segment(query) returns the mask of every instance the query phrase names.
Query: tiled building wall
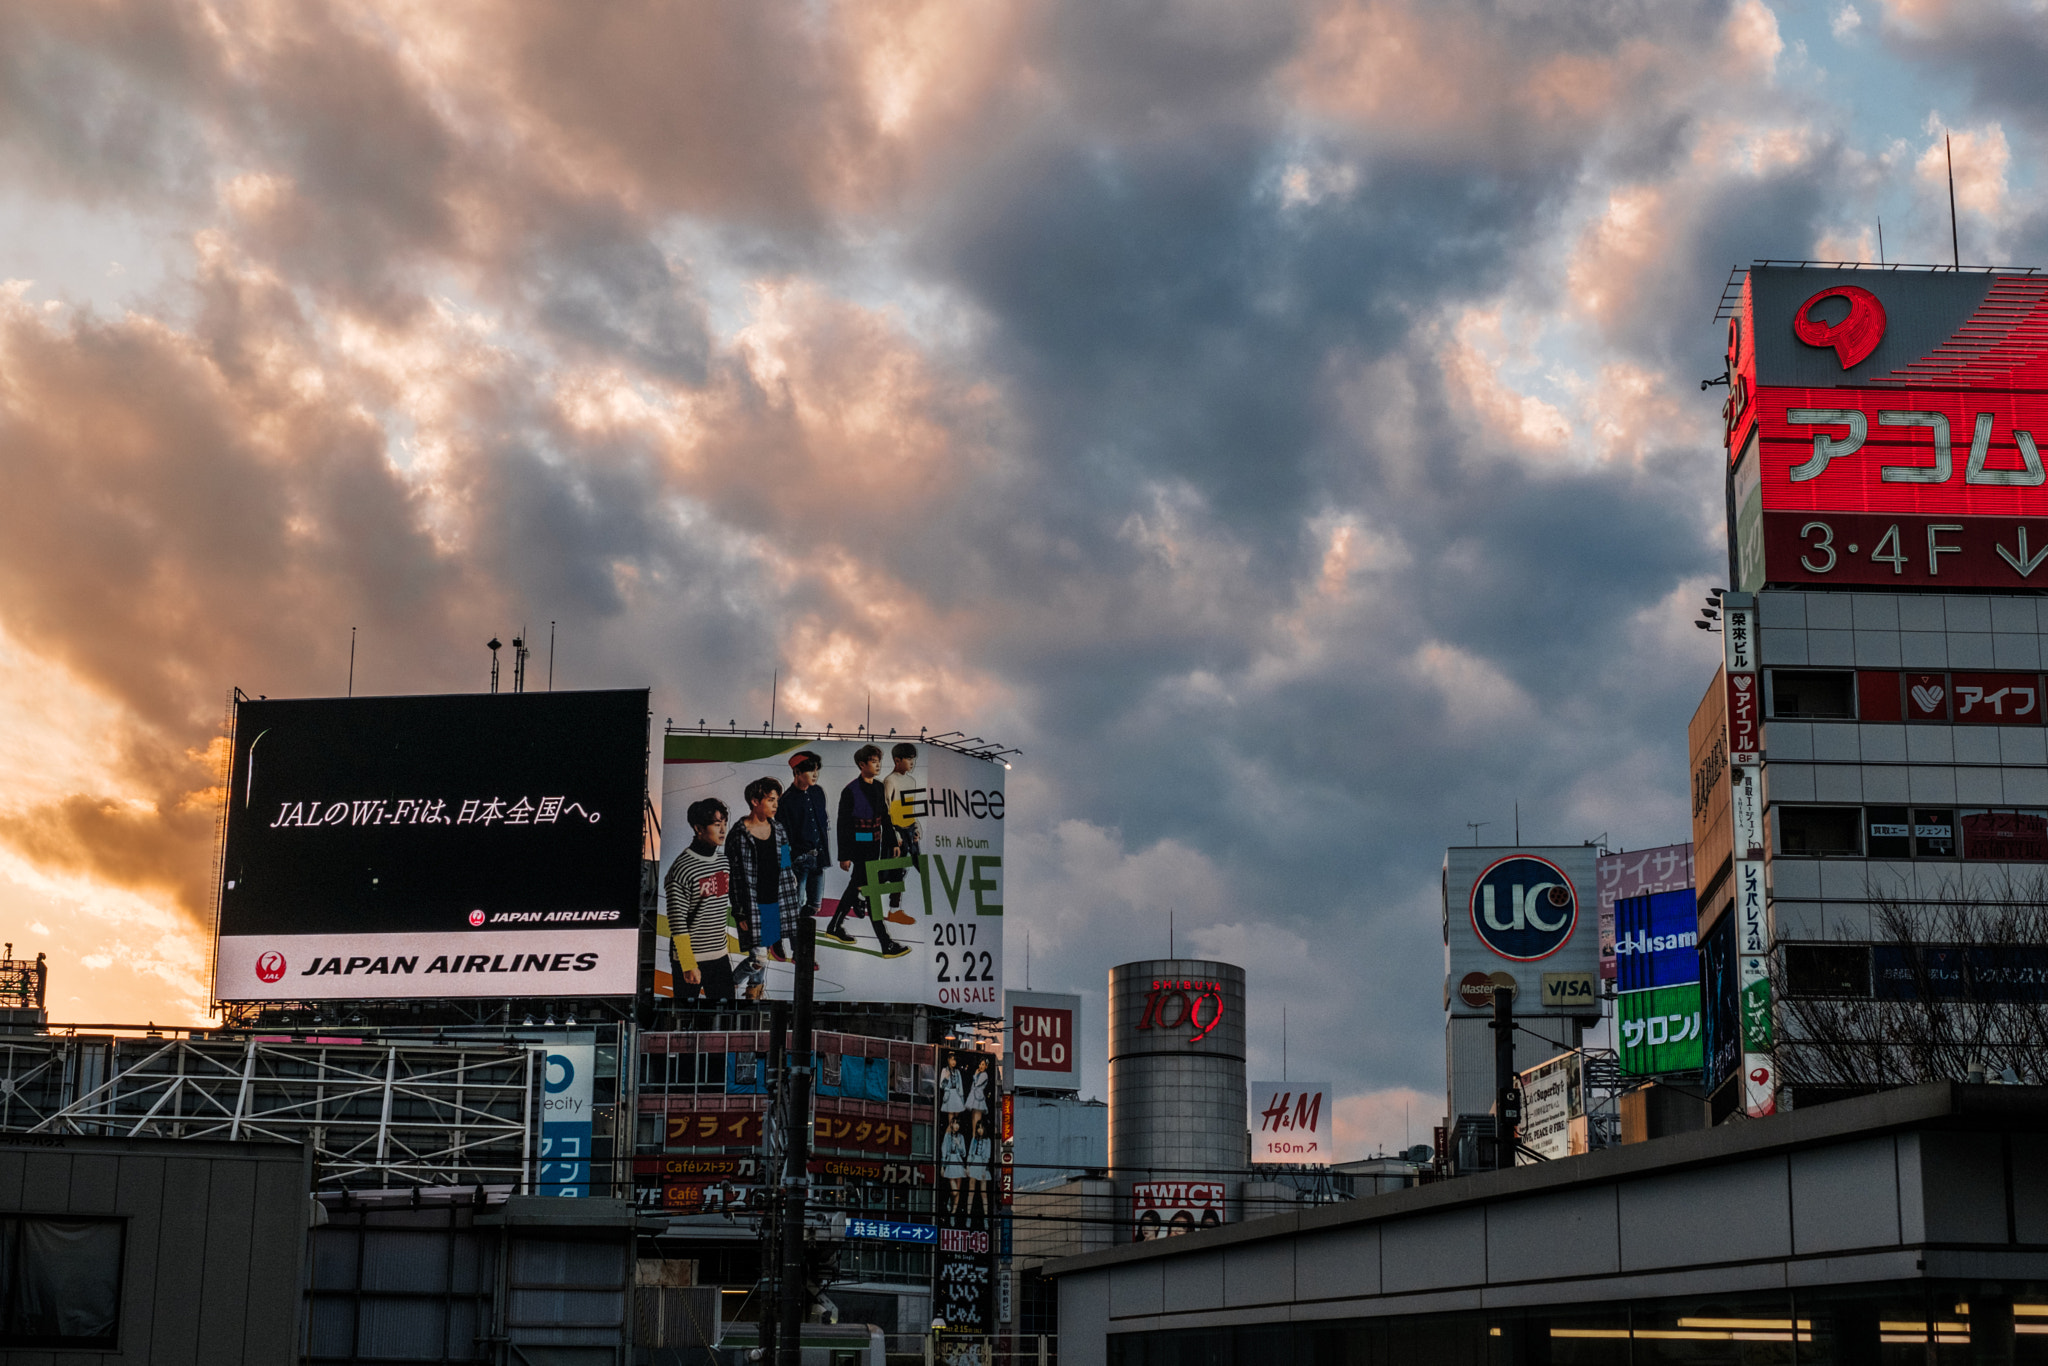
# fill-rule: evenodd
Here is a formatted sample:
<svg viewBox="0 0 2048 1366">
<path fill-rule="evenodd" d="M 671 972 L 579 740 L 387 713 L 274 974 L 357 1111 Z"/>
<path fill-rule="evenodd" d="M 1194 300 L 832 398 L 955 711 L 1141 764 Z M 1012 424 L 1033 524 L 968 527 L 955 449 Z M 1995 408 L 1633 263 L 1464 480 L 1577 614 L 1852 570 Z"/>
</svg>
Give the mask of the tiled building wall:
<svg viewBox="0 0 2048 1366">
<path fill-rule="evenodd" d="M 1766 804 L 1924 805 L 1945 808 L 2020 806 L 2048 807 L 2048 729 L 2038 727 L 1766 720 L 1764 791 Z M 1761 662 L 1766 669 L 1807 667 L 1916 670 L 2037 670 L 2043 667 L 2042 635 L 2048 630 L 2048 598 L 1944 595 L 1764 592 L 1759 597 Z M 1916 899 L 1937 899 L 1970 885 L 2032 880 L 2042 866 L 1929 860 L 1771 858 L 1769 868 L 1774 937 L 1779 940 L 1861 938 L 1870 934 L 1869 898 L 1875 890 Z"/>
</svg>

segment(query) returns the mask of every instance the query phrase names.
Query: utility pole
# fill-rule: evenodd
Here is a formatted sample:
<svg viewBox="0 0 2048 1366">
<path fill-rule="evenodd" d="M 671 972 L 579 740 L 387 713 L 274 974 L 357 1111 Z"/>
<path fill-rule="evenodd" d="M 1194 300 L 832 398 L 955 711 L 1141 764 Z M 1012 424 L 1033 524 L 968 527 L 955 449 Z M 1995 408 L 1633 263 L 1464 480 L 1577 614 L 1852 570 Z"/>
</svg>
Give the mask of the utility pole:
<svg viewBox="0 0 2048 1366">
<path fill-rule="evenodd" d="M 805 914 L 798 919 L 794 941 L 795 985 L 793 995 L 785 1152 L 779 1296 L 775 1303 L 779 1321 L 776 1366 L 801 1366 L 801 1336 L 808 1296 L 804 1251 L 810 1142 L 809 1113 L 811 1099 L 813 1054 L 812 1011 L 815 968 L 815 918 Z"/>
<path fill-rule="evenodd" d="M 762 1276 L 765 1306 L 760 1316 L 759 1359 L 763 1366 L 772 1366 L 776 1359 L 780 1313 L 780 1266 L 779 1257 L 783 1160 L 790 1128 L 787 1089 L 787 1044 L 788 1008 L 784 1003 L 770 1002 L 769 1051 L 765 1060 L 770 1122 L 764 1126 L 761 1188 L 766 1198 L 762 1216 L 763 1241 Z M 774 1120 L 779 1114 L 781 1120 L 778 1133 Z"/>
<path fill-rule="evenodd" d="M 1521 1100 L 1514 1063 L 1513 1018 L 1514 989 L 1496 985 L 1492 993 L 1496 1092 L 1496 1168 L 1515 1166 L 1516 1136 L 1521 1114 Z"/>
</svg>

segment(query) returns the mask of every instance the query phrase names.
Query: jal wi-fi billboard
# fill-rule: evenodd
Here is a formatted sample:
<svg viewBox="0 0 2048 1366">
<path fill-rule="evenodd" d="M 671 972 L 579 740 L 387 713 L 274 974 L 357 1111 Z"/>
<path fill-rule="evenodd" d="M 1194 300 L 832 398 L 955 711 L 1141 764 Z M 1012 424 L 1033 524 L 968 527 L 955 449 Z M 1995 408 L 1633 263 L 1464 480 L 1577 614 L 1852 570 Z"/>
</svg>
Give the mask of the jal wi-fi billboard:
<svg viewBox="0 0 2048 1366">
<path fill-rule="evenodd" d="M 628 995 L 636 990 L 648 714 L 646 690 L 239 701 L 236 710 L 220 892 L 215 995 L 225 1002 Z"/>
<path fill-rule="evenodd" d="M 1748 592 L 1766 584 L 2025 589 L 2048 585 L 2048 474 L 2040 448 L 2048 442 L 2048 277 L 1997 272 L 1757 265 L 1748 271 L 1728 324 L 1726 430 L 1730 461 L 1729 504 L 1732 570 L 1738 587 Z"/>
</svg>

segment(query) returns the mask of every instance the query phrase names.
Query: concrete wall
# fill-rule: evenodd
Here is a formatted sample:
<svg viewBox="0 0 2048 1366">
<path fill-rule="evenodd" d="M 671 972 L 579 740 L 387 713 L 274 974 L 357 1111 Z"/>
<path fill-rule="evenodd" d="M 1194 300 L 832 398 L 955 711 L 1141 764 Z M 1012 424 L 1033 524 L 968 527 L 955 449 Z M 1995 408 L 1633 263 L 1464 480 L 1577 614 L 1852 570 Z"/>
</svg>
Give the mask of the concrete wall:
<svg viewBox="0 0 2048 1366">
<path fill-rule="evenodd" d="M 1609 1303 L 1652 1297 L 1945 1277 L 2048 1278 L 2048 1177 L 2033 1158 L 2048 1124 L 2048 1089 L 1927 1087 L 1356 1201 L 1059 1264 L 1062 1366 L 1100 1366 L 1107 1333 L 1576 1303 Z M 1994 1115 L 1977 1131 L 1949 1132 L 1962 1093 L 1991 1094 L 1989 1104 L 2030 1106 L 2023 1123 Z"/>
<path fill-rule="evenodd" d="M 40 1366 L 53 1361 L 223 1366 L 296 1360 L 299 1297 L 311 1183 L 310 1156 L 297 1145 L 0 1133 L 0 1212 L 116 1216 L 125 1223 L 118 1349 L 111 1352 L 0 1349 L 4 1366 Z"/>
</svg>

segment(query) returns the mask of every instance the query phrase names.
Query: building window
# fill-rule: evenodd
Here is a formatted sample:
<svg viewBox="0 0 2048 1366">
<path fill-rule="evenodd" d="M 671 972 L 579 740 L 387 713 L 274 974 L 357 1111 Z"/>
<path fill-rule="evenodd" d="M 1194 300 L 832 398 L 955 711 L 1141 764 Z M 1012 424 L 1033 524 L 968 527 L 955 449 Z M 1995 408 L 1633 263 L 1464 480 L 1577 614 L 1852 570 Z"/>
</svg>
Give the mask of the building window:
<svg viewBox="0 0 2048 1366">
<path fill-rule="evenodd" d="M 1816 672 L 1772 669 L 1771 673 L 1771 716 L 1778 719 L 1829 720 L 1854 720 L 1855 674 L 1848 672 Z"/>
<path fill-rule="evenodd" d="M 1871 948 L 1866 945 L 1789 944 L 1785 949 L 1786 989 L 1789 996 L 1804 998 L 1867 998 L 1871 996 Z"/>
<path fill-rule="evenodd" d="M 1960 817 L 1964 858 L 1972 860 L 2018 862 L 2048 861 L 2048 812 L 2012 809 L 1965 810 Z"/>
<path fill-rule="evenodd" d="M 1912 857 L 1912 833 L 1910 813 L 1906 807 L 1870 807 L 1865 809 L 1866 845 L 1870 858 L 1905 859 Z"/>
<path fill-rule="evenodd" d="M 1916 857 L 1924 858 L 1955 858 L 1957 850 L 1955 827 L 1955 815 L 1954 810 L 1915 808 L 1913 812 L 1913 838 Z"/>
<path fill-rule="evenodd" d="M 1787 856 L 1859 856 L 1862 852 L 1861 838 L 1862 812 L 1858 807 L 1779 806 L 1775 808 L 1778 825 L 1777 852 Z"/>
<path fill-rule="evenodd" d="M 0 1217 L 0 1342 L 12 1347 L 84 1349 L 113 1349 L 117 1344 L 124 1225 L 120 1220 L 23 1216 Z"/>
<path fill-rule="evenodd" d="M 1865 808 L 1866 851 L 1869 857 L 1888 859 L 1942 859 L 1955 857 L 1956 845 L 1954 811 L 1945 809 L 1874 806 Z"/>
</svg>

